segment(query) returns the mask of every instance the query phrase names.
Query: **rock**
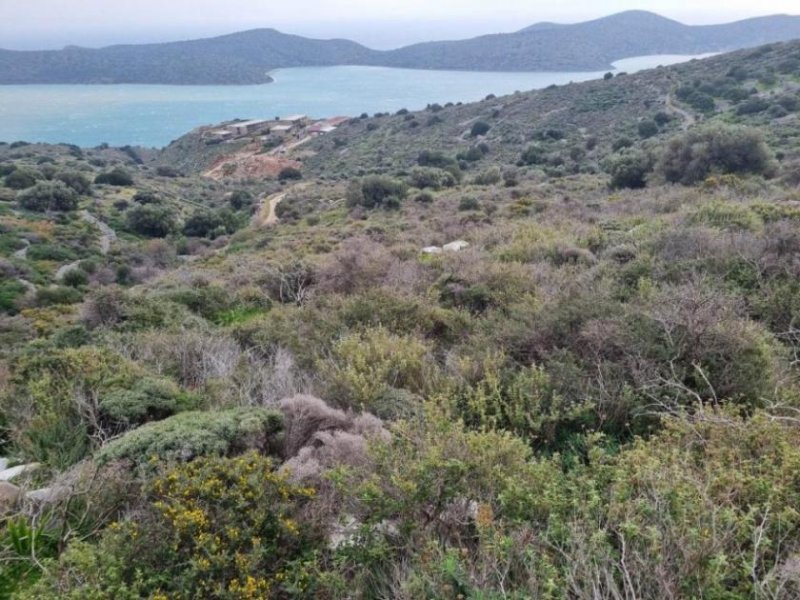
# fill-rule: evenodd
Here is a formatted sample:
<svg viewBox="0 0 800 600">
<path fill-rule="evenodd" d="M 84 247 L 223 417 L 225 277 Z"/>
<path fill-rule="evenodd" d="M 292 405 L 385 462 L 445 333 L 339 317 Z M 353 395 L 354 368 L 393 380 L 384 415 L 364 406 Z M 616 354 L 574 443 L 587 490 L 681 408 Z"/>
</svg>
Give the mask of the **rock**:
<svg viewBox="0 0 800 600">
<path fill-rule="evenodd" d="M 21 493 L 20 488 L 6 481 L 0 481 L 0 515 L 6 509 L 14 505 L 19 498 Z"/>
<path fill-rule="evenodd" d="M 36 470 L 40 467 L 39 463 L 32 463 L 25 465 L 21 465 L 11 468 L 7 468 L 0 472 L 0 481 L 8 481 L 22 474 Z"/>
<path fill-rule="evenodd" d="M 9 459 L 4 457 L 0 457 L 0 471 L 4 471 L 4 470 L 8 469 Z"/>
<path fill-rule="evenodd" d="M 56 503 L 68 497 L 70 493 L 70 488 L 62 485 L 63 486 L 48 487 L 28 492 L 25 495 L 26 500 L 32 501 L 37 503 L 46 504 Z"/>
<path fill-rule="evenodd" d="M 441 248 L 437 246 L 430 246 L 422 249 L 422 253 L 431 255 L 436 254 L 440 254 L 443 252 L 442 248 Z"/>
<path fill-rule="evenodd" d="M 458 252 L 470 246 L 470 244 L 463 240 L 458 240 L 453 242 L 452 242 L 443 246 L 443 250 L 445 251 Z"/>
</svg>

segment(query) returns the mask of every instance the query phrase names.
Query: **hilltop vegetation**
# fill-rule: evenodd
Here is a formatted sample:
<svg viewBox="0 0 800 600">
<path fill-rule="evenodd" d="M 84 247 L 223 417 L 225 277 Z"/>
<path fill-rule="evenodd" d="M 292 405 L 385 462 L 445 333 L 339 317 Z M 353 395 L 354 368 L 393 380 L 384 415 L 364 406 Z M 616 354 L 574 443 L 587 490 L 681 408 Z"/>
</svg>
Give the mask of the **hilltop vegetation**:
<svg viewBox="0 0 800 600">
<path fill-rule="evenodd" d="M 337 598 L 459 599 L 726 598 L 793 599 L 800 595 L 799 383 L 800 299 L 800 42 L 768 46 L 633 75 L 391 115 L 364 115 L 290 153 L 300 171 L 259 180 L 201 177 L 212 164 L 224 164 L 224 144 L 209 152 L 192 134 L 160 152 L 21 144 L 0 146 L 0 286 L 0 453 L 20 463 L 41 463 L 0 490 L 0 598 Z M 277 224 L 259 218 L 274 209 Z"/>
<path fill-rule="evenodd" d="M 431 69 L 503 71 L 594 71 L 611 68 L 611 62 L 630 57 L 663 54 L 695 54 L 725 51 L 800 38 L 800 17 L 779 15 L 710 26 L 689 26 L 643 11 L 629 11 L 601 19 L 572 25 L 538 24 L 513 33 L 488 35 L 466 40 L 424 43 L 387 51 L 376 51 L 347 40 L 316 40 L 282 33 L 272 29 L 258 29 L 214 38 L 159 44 L 115 46 L 98 49 L 71 47 L 58 51 L 18 51 L 0 50 L 0 84 L 65 83 L 104 83 L 213 84 L 261 84 L 270 82 L 269 71 L 280 68 L 313 66 L 360 65 Z"/>
</svg>

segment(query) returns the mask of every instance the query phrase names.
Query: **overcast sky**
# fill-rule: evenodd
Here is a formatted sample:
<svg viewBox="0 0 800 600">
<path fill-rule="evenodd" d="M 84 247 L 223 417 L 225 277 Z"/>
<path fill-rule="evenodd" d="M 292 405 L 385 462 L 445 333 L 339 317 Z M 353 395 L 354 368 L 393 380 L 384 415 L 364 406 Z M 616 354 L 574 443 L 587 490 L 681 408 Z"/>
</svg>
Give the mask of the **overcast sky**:
<svg viewBox="0 0 800 600">
<path fill-rule="evenodd" d="M 453 39 L 487 33 L 515 30 L 539 21 L 576 22 L 631 9 L 649 10 L 691 24 L 727 22 L 752 16 L 780 13 L 800 14 L 799 0 L 692 0 L 665 0 L 632 2 L 624 0 L 417 0 L 294 0 L 287 2 L 272 0 L 0 0 L 0 47 L 17 49 L 54 48 L 70 44 L 89 46 L 182 39 L 227 33 L 249 28 L 272 27 L 291 33 L 320 37 L 347 37 L 373 47 L 386 48 L 431 39 Z"/>
</svg>

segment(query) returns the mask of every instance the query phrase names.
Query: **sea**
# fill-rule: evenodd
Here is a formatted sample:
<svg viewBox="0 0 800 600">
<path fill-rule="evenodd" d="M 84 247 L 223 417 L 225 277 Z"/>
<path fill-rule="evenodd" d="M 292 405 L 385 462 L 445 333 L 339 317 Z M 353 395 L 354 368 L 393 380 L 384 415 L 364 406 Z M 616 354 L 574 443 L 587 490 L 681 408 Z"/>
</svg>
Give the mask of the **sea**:
<svg viewBox="0 0 800 600">
<path fill-rule="evenodd" d="M 237 118 L 247 119 L 274 118 L 297 113 L 319 118 L 421 109 L 430 103 L 467 102 L 480 100 L 490 94 L 501 95 L 600 78 L 607 72 L 484 72 L 416 70 L 355 66 L 281 69 L 271 73 L 274 83 L 246 86 L 100 85 L 0 85 L 0 142 L 18 141 L 74 144 L 83 147 L 93 147 L 105 143 L 116 146 L 162 147 L 194 128 Z M 614 63 L 614 71 L 631 73 L 661 65 L 665 66 L 707 56 L 658 55 L 624 59 Z"/>
</svg>

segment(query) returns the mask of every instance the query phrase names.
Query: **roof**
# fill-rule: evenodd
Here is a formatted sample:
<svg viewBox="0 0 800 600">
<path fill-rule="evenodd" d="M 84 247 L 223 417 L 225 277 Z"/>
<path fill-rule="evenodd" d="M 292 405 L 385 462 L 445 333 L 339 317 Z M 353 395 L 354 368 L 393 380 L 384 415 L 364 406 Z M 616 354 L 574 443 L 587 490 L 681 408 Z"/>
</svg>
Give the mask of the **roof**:
<svg viewBox="0 0 800 600">
<path fill-rule="evenodd" d="M 286 121 L 292 122 L 301 121 L 307 119 L 307 115 L 298 114 L 296 115 L 292 115 L 288 116 L 281 120 Z"/>
<path fill-rule="evenodd" d="M 289 131 L 293 128 L 292 127 L 291 125 L 276 125 L 271 127 L 271 131 Z"/>
<path fill-rule="evenodd" d="M 269 122 L 265 120 L 261 119 L 259 120 L 253 120 L 235 123 L 230 126 L 240 128 L 243 127 L 250 127 L 265 124 Z"/>
</svg>

